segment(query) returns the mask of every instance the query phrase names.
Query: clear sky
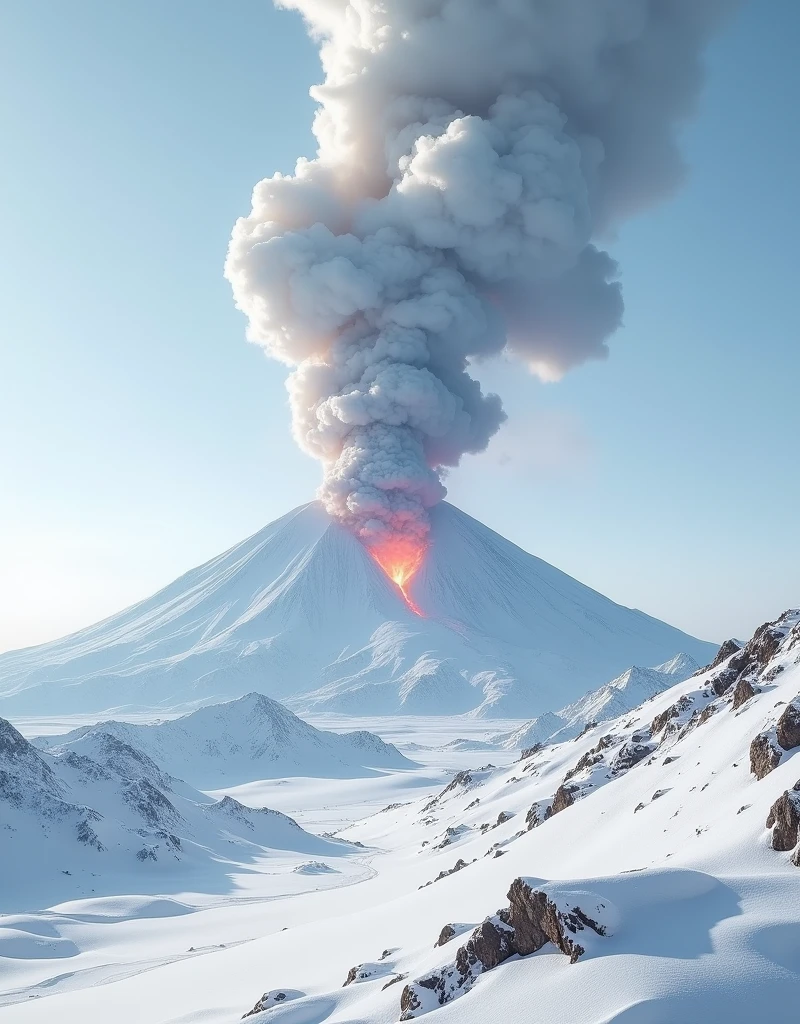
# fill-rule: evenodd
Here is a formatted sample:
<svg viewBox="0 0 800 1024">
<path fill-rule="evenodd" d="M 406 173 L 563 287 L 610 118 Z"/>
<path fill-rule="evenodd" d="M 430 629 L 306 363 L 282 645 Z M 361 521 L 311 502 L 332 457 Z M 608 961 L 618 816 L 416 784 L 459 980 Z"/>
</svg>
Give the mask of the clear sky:
<svg viewBox="0 0 800 1024">
<path fill-rule="evenodd" d="M 6 0 L 0 23 L 0 435 L 0 650 L 50 639 L 128 605 L 314 495 L 320 468 L 292 445 L 282 368 L 244 341 L 244 319 L 234 308 L 221 268 L 232 222 L 248 210 L 252 184 L 313 151 L 309 86 L 321 78 L 317 58 L 297 15 L 274 11 L 266 0 L 73 0 Z M 609 248 L 621 262 L 627 314 L 608 361 L 582 367 L 557 384 L 543 385 L 507 364 L 482 367 L 481 380 L 503 394 L 510 420 L 486 454 L 468 459 L 447 481 L 452 501 L 514 541 L 613 598 L 712 640 L 743 634 L 800 600 L 800 545 L 798 541 L 800 410 L 798 133 L 800 6 L 795 0 L 750 0 L 708 52 L 708 82 L 697 118 L 683 133 L 690 178 L 676 198 L 629 223 Z"/>
</svg>

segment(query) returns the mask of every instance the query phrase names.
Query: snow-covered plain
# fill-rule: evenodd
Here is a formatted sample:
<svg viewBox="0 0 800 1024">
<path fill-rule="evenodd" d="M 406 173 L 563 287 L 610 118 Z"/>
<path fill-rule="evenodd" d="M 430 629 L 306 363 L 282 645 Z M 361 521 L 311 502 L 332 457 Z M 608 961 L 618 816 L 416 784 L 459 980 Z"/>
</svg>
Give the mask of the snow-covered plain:
<svg viewBox="0 0 800 1024">
<path fill-rule="evenodd" d="M 800 768 L 800 615 L 795 611 L 762 632 L 741 652 L 732 647 L 717 665 L 651 697 L 638 707 L 575 738 L 521 755 L 496 741 L 497 723 L 463 719 L 373 719 L 367 724 L 420 765 L 351 779 L 265 778 L 211 793 L 290 814 L 307 833 L 335 830 L 343 857 L 296 854 L 293 868 L 273 877 L 228 861 L 218 869 L 216 892 L 176 886 L 161 895 L 112 894 L 49 904 L 30 891 L 24 908 L 0 918 L 0 1014 L 20 1024 L 110 1021 L 119 1024 L 233 1024 L 269 992 L 254 1020 L 264 1024 L 388 1024 L 399 1020 L 406 986 L 423 993 L 430 1022 L 468 1024 L 557 1020 L 569 1024 L 748 1024 L 758 1018 L 795 1020 L 800 992 L 799 857 L 765 824 L 772 804 L 791 808 Z M 458 952 L 475 926 L 508 904 L 509 887 L 519 877 L 566 913 L 576 906 L 605 934 L 577 933 L 585 952 L 573 963 L 550 942 L 528 957 L 512 956 L 489 971 L 472 964 L 468 981 L 458 986 Z M 344 730 L 355 723 L 329 716 L 314 723 Z M 449 980 L 440 990 L 412 984 L 442 977 Z M 435 947 L 444 925 L 452 925 L 453 938 Z M 20 723 L 29 737 L 36 733 L 35 722 Z"/>
</svg>

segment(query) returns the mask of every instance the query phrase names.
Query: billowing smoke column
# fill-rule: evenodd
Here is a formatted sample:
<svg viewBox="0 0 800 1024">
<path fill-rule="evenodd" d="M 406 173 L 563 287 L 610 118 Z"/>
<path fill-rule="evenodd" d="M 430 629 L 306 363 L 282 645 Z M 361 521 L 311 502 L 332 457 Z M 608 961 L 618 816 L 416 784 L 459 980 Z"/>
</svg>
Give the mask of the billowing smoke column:
<svg viewBox="0 0 800 1024">
<path fill-rule="evenodd" d="M 701 83 L 700 53 L 730 3 L 724 0 L 322 0 L 282 0 L 302 13 L 320 47 L 326 82 L 311 92 L 320 105 L 314 128 L 319 145 L 316 159 L 298 161 L 294 176 L 274 175 L 255 186 L 251 214 L 236 223 L 225 267 L 238 304 L 249 318 L 249 338 L 295 369 L 288 381 L 296 440 L 325 465 L 321 497 L 329 511 L 352 528 L 402 587 L 425 554 L 429 509 L 446 494 L 440 474 L 466 454 L 482 451 L 505 417 L 498 396 L 484 393 L 469 372 L 473 361 L 507 350 L 543 379 L 556 379 L 574 365 L 607 355 L 606 340 L 620 324 L 623 307 L 614 261 L 591 240 L 676 187 L 684 170 L 675 143 L 675 127 L 690 113 Z"/>
</svg>

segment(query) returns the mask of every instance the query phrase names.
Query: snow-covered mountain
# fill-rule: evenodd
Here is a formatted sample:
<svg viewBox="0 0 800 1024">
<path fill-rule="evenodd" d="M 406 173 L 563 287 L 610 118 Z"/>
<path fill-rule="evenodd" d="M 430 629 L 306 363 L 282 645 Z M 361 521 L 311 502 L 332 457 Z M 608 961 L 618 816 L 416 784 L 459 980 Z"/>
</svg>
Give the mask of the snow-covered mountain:
<svg viewBox="0 0 800 1024">
<path fill-rule="evenodd" d="M 631 667 L 610 682 L 580 698 L 556 713 L 545 713 L 510 733 L 496 737 L 509 750 L 522 750 L 546 741 L 557 742 L 576 737 L 589 725 L 609 721 L 634 709 L 646 701 L 697 672 L 700 667 L 688 654 L 681 653 L 669 661 L 653 668 Z"/>
<path fill-rule="evenodd" d="M 0 718 L 0 861 L 2 869 L 4 909 L 28 890 L 39 898 L 48 893 L 111 891 L 121 882 L 124 891 L 141 891 L 169 886 L 169 873 L 181 878 L 180 887 L 200 875 L 206 885 L 212 877 L 219 886 L 224 862 L 247 864 L 267 861 L 276 855 L 343 857 L 353 850 L 348 844 L 311 835 L 285 814 L 266 808 L 251 808 L 227 796 L 216 802 L 170 774 L 143 752 L 113 732 L 97 727 L 51 753 L 37 749 L 7 721 Z"/>
<path fill-rule="evenodd" d="M 800 760 L 800 609 L 762 626 L 744 646 L 726 643 L 709 667 L 573 740 L 551 743 L 495 768 L 476 753 L 481 768 L 444 771 L 420 791 L 418 773 L 404 772 L 356 782 L 393 798 L 389 804 L 355 807 L 335 834 L 363 852 L 369 870 L 353 883 L 273 897 L 164 908 L 129 908 L 130 897 L 85 900 L 0 919 L 0 954 L 7 950 L 0 1003 L 14 1006 L 15 1024 L 46 1024 L 52 1020 L 229 1024 L 247 1014 L 266 1022 L 356 1021 L 369 1024 L 426 1017 L 438 1024 L 484 1024 L 488 1021 L 558 1020 L 568 1024 L 751 1024 L 766 1013 L 782 1021 L 795 1019 L 800 981 Z M 52 762 L 8 732 L 5 765 L 24 766 L 32 789 L 48 789 Z M 291 877 L 324 879 L 325 862 L 311 862 Z M 109 755 L 130 774 L 130 754 L 110 746 Z M 316 810 L 320 792 L 315 779 L 307 795 Z M 270 874 L 261 870 L 248 875 L 264 885 Z"/>
<path fill-rule="evenodd" d="M 374 768 L 411 769 L 415 764 L 373 733 L 366 731 L 335 733 L 314 728 L 277 702 L 261 694 L 253 693 L 236 700 L 202 708 L 176 719 L 150 724 L 134 724 L 112 721 L 81 727 L 64 735 L 41 737 L 35 741 L 39 748 L 58 753 L 76 752 L 93 756 L 98 737 L 111 737 L 144 753 L 173 775 L 179 775 L 201 789 L 217 789 L 254 780 L 296 776 L 311 776 L 319 778 L 350 778 L 372 774 Z"/>
<path fill-rule="evenodd" d="M 684 651 L 702 664 L 715 649 L 641 612 L 622 607 L 519 548 L 446 502 L 432 509 L 432 542 L 426 560 L 413 582 L 410 595 L 423 614 L 417 616 L 357 540 L 313 502 L 291 512 L 232 549 L 177 580 L 156 595 L 96 625 L 53 643 L 0 656 L 0 713 L 100 712 L 118 707 L 187 707 L 258 691 L 288 702 L 296 710 L 367 714 L 473 714 L 498 717 L 527 717 L 563 706 L 633 664 L 657 664 Z"/>
</svg>

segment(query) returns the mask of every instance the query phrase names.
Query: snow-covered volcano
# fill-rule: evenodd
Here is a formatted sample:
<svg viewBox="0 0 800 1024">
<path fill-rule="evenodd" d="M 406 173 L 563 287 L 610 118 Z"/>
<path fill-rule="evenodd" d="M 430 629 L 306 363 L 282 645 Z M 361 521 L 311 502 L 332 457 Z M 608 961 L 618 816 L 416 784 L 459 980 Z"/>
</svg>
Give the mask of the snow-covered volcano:
<svg viewBox="0 0 800 1024">
<path fill-rule="evenodd" d="M 316 502 L 295 509 L 220 556 L 181 577 L 154 596 L 98 624 L 52 643 L 0 656 L 0 714 L 94 712 L 125 707 L 187 707 L 260 690 L 298 710 L 374 714 L 475 714 L 524 718 L 561 707 L 634 664 L 657 664 L 684 652 L 703 664 L 716 649 L 640 612 L 620 606 L 521 549 L 446 502 L 432 509 L 432 542 L 426 560 L 412 584 L 411 597 L 423 614 L 417 616 L 356 538 L 330 518 Z"/>
</svg>

